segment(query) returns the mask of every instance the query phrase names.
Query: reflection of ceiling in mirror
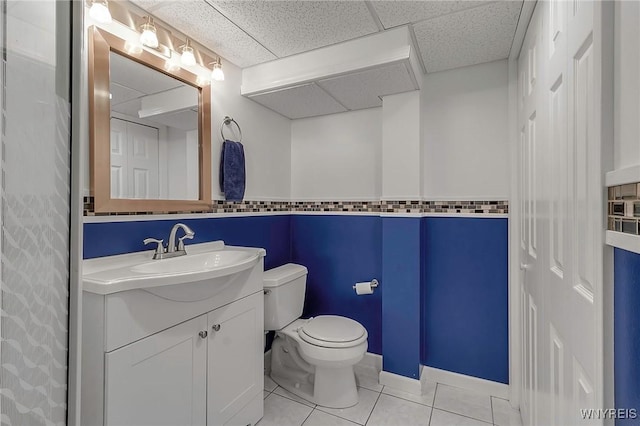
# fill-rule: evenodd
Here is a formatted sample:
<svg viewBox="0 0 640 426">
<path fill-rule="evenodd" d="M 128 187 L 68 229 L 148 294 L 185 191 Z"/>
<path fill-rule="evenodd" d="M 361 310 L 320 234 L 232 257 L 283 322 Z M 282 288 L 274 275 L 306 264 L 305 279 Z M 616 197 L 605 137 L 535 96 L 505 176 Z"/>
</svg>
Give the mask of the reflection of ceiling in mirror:
<svg viewBox="0 0 640 426">
<path fill-rule="evenodd" d="M 193 130 L 198 128 L 198 118 L 197 107 L 164 113 L 143 119 L 139 119 L 139 113 L 142 109 L 142 99 L 150 95 L 155 95 L 185 86 L 193 89 L 197 100 L 197 89 L 183 83 L 171 77 L 111 51 L 110 56 L 110 77 L 111 111 L 117 113 L 131 117 L 138 121 L 148 121 L 182 130 Z"/>
</svg>

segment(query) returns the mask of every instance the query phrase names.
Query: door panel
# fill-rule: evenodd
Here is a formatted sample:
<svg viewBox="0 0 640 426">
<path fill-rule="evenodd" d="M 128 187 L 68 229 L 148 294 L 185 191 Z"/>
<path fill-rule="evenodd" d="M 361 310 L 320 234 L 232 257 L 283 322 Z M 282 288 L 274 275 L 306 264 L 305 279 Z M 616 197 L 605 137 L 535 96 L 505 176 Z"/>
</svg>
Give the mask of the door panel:
<svg viewBox="0 0 640 426">
<path fill-rule="evenodd" d="M 262 343 L 263 329 L 263 294 L 260 292 L 218 309 L 208 314 L 209 339 L 208 368 L 209 375 L 207 401 L 208 425 L 221 425 L 226 423 L 258 394 L 262 394 L 263 384 L 263 347 Z"/>
<path fill-rule="evenodd" d="M 602 203 L 599 125 L 602 112 L 598 94 L 598 47 L 594 33 L 594 17 L 601 12 L 597 2 L 552 0 L 538 2 L 525 37 L 518 64 L 520 83 L 518 126 L 520 133 L 519 147 L 521 224 L 520 252 L 523 319 L 523 347 L 522 415 L 525 424 L 573 425 L 594 422 L 581 419 L 580 409 L 601 408 L 602 342 L 602 235 L 601 211 Z"/>
<path fill-rule="evenodd" d="M 105 425 L 168 425 L 206 425 L 206 368 L 207 340 L 200 337 L 198 333 L 207 329 L 206 316 L 201 316 L 148 337 L 139 341 L 105 354 Z"/>
</svg>

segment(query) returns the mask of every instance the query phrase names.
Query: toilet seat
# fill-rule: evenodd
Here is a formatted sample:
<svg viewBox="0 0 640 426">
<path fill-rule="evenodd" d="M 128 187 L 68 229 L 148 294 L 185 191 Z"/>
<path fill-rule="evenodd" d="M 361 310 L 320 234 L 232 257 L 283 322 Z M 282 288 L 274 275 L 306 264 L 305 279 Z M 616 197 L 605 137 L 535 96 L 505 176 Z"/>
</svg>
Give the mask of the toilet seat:
<svg viewBox="0 0 640 426">
<path fill-rule="evenodd" d="M 343 348 L 356 346 L 367 340 L 368 334 L 365 328 L 358 322 L 348 318 L 332 315 L 326 315 L 313 318 L 298 329 L 298 336 L 304 341 L 310 344 L 326 348 Z"/>
</svg>

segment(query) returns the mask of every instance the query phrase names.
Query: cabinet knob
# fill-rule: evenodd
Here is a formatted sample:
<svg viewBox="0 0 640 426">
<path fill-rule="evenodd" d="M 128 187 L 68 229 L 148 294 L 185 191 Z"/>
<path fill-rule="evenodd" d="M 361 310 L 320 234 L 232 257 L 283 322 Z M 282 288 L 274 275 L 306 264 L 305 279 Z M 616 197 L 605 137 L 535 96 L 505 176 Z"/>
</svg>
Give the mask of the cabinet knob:
<svg viewBox="0 0 640 426">
<path fill-rule="evenodd" d="M 220 324 L 215 324 L 212 326 L 212 330 L 217 332 L 218 331 L 220 330 L 221 326 Z"/>
<path fill-rule="evenodd" d="M 204 339 L 205 338 L 208 336 L 208 332 L 205 330 L 199 332 L 199 336 Z"/>
</svg>

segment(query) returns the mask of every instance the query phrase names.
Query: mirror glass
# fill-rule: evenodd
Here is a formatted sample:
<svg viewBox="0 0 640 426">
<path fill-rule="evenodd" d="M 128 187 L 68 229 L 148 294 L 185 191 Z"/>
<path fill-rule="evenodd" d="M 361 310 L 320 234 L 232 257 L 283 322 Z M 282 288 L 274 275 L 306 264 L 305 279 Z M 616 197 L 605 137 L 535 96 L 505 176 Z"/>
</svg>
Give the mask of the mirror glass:
<svg viewBox="0 0 640 426">
<path fill-rule="evenodd" d="M 180 67 L 170 67 L 170 58 L 144 49 L 132 50 L 124 39 L 94 26 L 89 28 L 88 67 L 90 190 L 94 203 L 92 212 L 97 214 L 138 213 L 150 214 L 159 213 L 209 211 L 211 207 L 211 91 L 209 85 L 201 82 L 197 74 Z"/>
<path fill-rule="evenodd" d="M 110 144 L 111 198 L 130 199 L 199 200 L 198 132 L 198 121 L 199 89 L 112 51 L 110 55 Z"/>
</svg>

